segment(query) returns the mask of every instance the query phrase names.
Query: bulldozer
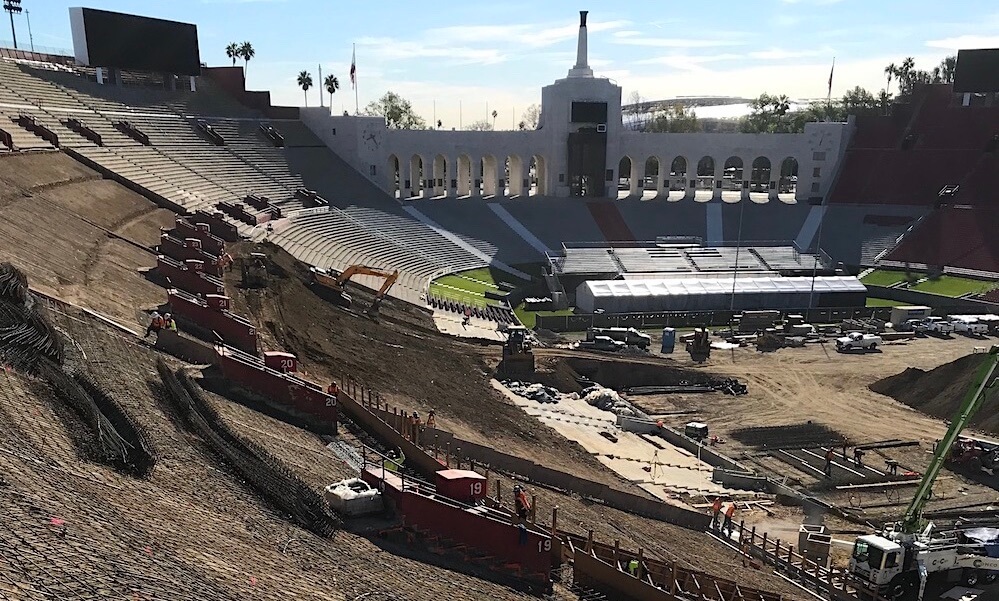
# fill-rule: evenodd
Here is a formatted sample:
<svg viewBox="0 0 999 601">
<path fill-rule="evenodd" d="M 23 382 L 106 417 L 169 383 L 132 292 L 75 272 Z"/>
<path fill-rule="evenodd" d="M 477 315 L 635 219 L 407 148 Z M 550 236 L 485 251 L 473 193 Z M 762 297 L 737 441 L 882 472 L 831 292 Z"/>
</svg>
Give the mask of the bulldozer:
<svg viewBox="0 0 999 601">
<path fill-rule="evenodd" d="M 310 286 L 326 294 L 332 302 L 348 310 L 352 305 L 352 298 L 346 291 L 347 284 L 354 275 L 369 275 L 383 278 L 384 282 L 381 287 L 376 293 L 371 305 L 364 312 L 373 319 L 377 318 L 380 305 L 390 289 L 399 278 L 399 272 L 361 265 L 352 265 L 342 272 L 337 273 L 332 270 L 327 271 L 313 266 L 310 271 Z"/>
<path fill-rule="evenodd" d="M 521 326 L 511 326 L 506 329 L 507 339 L 503 347 L 502 361 L 498 369 L 500 377 L 523 377 L 533 375 L 535 371 L 535 359 L 531 347 L 528 328 Z"/>
<path fill-rule="evenodd" d="M 694 363 L 704 363 L 710 356 L 710 334 L 708 328 L 696 328 L 693 332 L 691 338 L 686 341 L 686 349 Z"/>
<path fill-rule="evenodd" d="M 267 267 L 267 257 L 264 253 L 252 252 L 247 256 L 239 258 L 242 288 L 264 288 L 268 286 L 269 278 Z"/>
</svg>

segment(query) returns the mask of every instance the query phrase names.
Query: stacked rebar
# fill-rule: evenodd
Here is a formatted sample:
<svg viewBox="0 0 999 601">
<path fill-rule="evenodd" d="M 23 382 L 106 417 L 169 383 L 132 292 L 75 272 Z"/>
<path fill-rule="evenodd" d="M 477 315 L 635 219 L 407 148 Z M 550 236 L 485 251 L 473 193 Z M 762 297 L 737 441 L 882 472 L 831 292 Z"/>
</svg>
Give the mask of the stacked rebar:
<svg viewBox="0 0 999 601">
<path fill-rule="evenodd" d="M 63 362 L 64 352 L 62 339 L 52 326 L 40 306 L 31 300 L 26 276 L 9 263 L 0 263 L 0 362 L 28 371 L 33 371 L 36 363 L 43 357 L 58 364 Z"/>
<path fill-rule="evenodd" d="M 218 455 L 272 504 L 286 514 L 290 520 L 321 536 L 330 536 L 340 525 L 339 519 L 332 514 L 322 496 L 297 477 L 278 459 L 258 445 L 241 437 L 232 431 L 203 395 L 199 385 L 184 372 L 173 373 L 161 358 L 156 365 L 166 390 L 166 395 L 188 427 L 202 438 L 212 451 Z"/>
<path fill-rule="evenodd" d="M 126 454 L 121 461 L 121 467 L 139 477 L 146 477 L 151 473 L 156 461 L 156 454 L 150 442 L 151 437 L 137 422 L 128 415 L 119 402 L 97 385 L 95 381 L 88 375 L 76 374 L 73 379 L 92 400 L 100 414 L 105 417 L 116 435 L 126 442 Z"/>
<path fill-rule="evenodd" d="M 0 299 L 4 299 L 19 305 L 24 305 L 27 299 L 28 293 L 28 284 L 26 276 L 11 264 L 6 261 L 0 264 Z"/>
</svg>

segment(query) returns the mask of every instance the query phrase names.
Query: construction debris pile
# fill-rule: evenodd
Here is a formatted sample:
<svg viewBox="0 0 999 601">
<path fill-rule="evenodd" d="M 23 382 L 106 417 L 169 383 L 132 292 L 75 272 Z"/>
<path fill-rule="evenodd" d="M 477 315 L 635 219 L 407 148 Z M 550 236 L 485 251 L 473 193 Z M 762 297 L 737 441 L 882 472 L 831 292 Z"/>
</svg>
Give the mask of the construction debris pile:
<svg viewBox="0 0 999 601">
<path fill-rule="evenodd" d="M 578 396 L 589 404 L 602 410 L 611 412 L 616 415 L 628 417 L 642 417 L 646 419 L 647 415 L 632 404 L 624 399 L 614 390 L 597 385 L 586 387 Z"/>
<path fill-rule="evenodd" d="M 501 382 L 505 387 L 518 396 L 542 403 L 558 403 L 561 393 L 555 388 L 538 383 L 524 383 L 517 381 L 505 380 Z"/>
<path fill-rule="evenodd" d="M 721 392 L 734 396 L 744 395 L 748 393 L 747 385 L 733 378 L 725 379 L 702 383 L 694 383 L 682 380 L 675 385 L 632 386 L 623 391 L 630 395 L 651 395 L 681 393 L 700 393 Z"/>
</svg>

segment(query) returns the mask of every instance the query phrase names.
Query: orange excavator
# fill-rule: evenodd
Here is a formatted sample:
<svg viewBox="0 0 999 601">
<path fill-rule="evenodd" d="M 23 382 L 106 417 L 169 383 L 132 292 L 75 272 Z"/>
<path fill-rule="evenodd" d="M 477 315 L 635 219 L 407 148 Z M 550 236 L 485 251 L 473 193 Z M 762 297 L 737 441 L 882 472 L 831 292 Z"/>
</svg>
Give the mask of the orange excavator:
<svg viewBox="0 0 999 601">
<path fill-rule="evenodd" d="M 399 278 L 398 270 L 389 271 L 384 269 L 362 265 L 351 265 L 345 271 L 338 273 L 332 270 L 327 271 L 316 267 L 311 268 L 311 278 L 310 285 L 328 293 L 333 302 L 344 308 L 350 308 L 352 303 L 351 297 L 346 291 L 346 287 L 353 275 L 367 275 L 384 278 L 384 282 L 381 287 L 376 293 L 371 305 L 366 309 L 366 314 L 373 319 L 377 317 L 380 304 L 391 288 Z"/>
</svg>

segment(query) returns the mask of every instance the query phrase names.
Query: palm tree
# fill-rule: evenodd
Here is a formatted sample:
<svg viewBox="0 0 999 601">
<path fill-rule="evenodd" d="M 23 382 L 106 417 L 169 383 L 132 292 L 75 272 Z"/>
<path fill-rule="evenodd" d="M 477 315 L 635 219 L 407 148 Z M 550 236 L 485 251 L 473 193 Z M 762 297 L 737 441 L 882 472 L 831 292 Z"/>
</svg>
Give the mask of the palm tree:
<svg viewBox="0 0 999 601">
<path fill-rule="evenodd" d="M 248 61 L 255 56 L 255 51 L 252 46 L 250 42 L 244 41 L 239 48 L 238 54 L 244 61 L 244 73 L 248 67 Z"/>
<path fill-rule="evenodd" d="M 900 92 L 902 94 L 908 94 L 911 90 L 914 80 L 914 57 L 906 57 L 903 61 L 896 74 L 899 82 Z"/>
<path fill-rule="evenodd" d="M 236 59 L 241 56 L 240 53 L 240 48 L 237 43 L 233 42 L 226 46 L 226 51 L 227 57 L 232 58 L 232 65 L 235 66 Z"/>
<path fill-rule="evenodd" d="M 892 62 L 884 68 L 884 72 L 887 77 L 887 81 L 886 92 L 890 90 L 890 85 L 893 77 L 897 74 L 898 70 L 896 65 Z"/>
<path fill-rule="evenodd" d="M 324 82 L 324 86 L 326 90 L 330 96 L 330 106 L 332 111 L 332 97 L 335 92 L 339 89 L 340 85 L 338 79 L 332 74 L 330 74 L 325 77 Z M 299 83 L 301 86 L 301 79 Z"/>
<path fill-rule="evenodd" d="M 941 63 L 942 78 L 944 83 L 953 83 L 954 73 L 956 68 L 957 56 L 947 56 Z"/>
<path fill-rule="evenodd" d="M 297 78 L 298 86 L 302 88 L 305 95 L 305 106 L 308 107 L 307 98 L 307 90 L 312 87 L 313 83 L 311 76 L 308 72 L 303 70 L 299 74 Z"/>
</svg>

